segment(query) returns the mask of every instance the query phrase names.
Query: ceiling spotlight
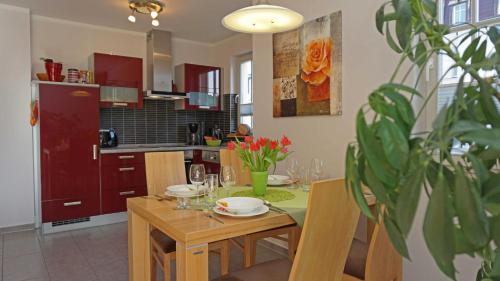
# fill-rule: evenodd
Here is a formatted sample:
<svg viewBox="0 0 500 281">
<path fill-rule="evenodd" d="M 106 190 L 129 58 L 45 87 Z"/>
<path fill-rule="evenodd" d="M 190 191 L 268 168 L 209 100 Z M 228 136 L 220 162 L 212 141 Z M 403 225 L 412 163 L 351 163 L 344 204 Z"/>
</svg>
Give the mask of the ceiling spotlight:
<svg viewBox="0 0 500 281">
<path fill-rule="evenodd" d="M 130 16 L 129 14 L 128 20 L 133 23 L 135 23 L 136 19 L 134 15 L 132 13 Z"/>
<path fill-rule="evenodd" d="M 131 22 L 135 22 L 135 18 L 134 13 L 136 12 L 142 14 L 149 14 L 153 20 L 152 22 L 153 26 L 159 26 L 159 21 L 155 19 L 158 17 L 159 13 L 163 11 L 165 5 L 161 1 L 155 0 L 129 0 L 129 7 L 133 13 L 127 18 Z"/>
</svg>

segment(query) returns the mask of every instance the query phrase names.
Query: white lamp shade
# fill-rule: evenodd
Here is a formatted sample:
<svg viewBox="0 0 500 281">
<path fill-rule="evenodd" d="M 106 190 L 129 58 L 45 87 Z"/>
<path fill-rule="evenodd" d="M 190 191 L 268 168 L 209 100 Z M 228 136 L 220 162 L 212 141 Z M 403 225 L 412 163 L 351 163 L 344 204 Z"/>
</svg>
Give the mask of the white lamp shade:
<svg viewBox="0 0 500 281">
<path fill-rule="evenodd" d="M 263 4 L 246 7 L 235 11 L 229 14 L 222 19 L 222 24 L 227 28 L 234 31 L 246 33 L 274 33 L 281 32 L 297 28 L 301 25 L 304 19 L 302 15 L 292 10 L 279 6 Z"/>
<path fill-rule="evenodd" d="M 157 19 L 153 19 L 155 20 L 152 20 L 152 25 L 155 26 L 159 26 L 159 21 Z"/>
</svg>

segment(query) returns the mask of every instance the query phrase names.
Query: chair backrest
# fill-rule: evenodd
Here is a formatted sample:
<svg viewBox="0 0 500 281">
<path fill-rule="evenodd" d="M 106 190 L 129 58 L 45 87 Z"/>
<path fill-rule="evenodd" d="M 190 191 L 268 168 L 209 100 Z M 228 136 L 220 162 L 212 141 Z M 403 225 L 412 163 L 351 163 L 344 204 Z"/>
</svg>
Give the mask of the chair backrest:
<svg viewBox="0 0 500 281">
<path fill-rule="evenodd" d="M 221 166 L 229 166 L 233 167 L 236 177 L 236 185 L 247 185 L 251 184 L 251 178 L 249 169 L 245 167 L 242 161 L 239 156 L 237 151 L 225 149 L 220 149 L 220 162 Z"/>
<path fill-rule="evenodd" d="M 307 211 L 305 221 L 296 256 L 294 260 L 290 276 L 288 281 L 305 281 L 309 280 L 322 281 L 338 281 L 342 280 L 343 272 L 348 255 L 359 219 L 360 211 L 348 190 L 346 190 L 343 179 L 314 182 L 310 191 Z"/>
<path fill-rule="evenodd" d="M 184 152 L 157 152 L 145 153 L 145 162 L 147 186 L 148 195 L 161 194 L 165 193 L 165 188 L 171 185 L 180 184 L 186 184 L 186 177 L 184 161 Z"/>
<path fill-rule="evenodd" d="M 379 223 L 374 228 L 371 241 L 368 249 L 367 260 L 365 270 L 365 280 L 402 281 L 402 258 L 393 247 L 383 223 Z"/>
</svg>

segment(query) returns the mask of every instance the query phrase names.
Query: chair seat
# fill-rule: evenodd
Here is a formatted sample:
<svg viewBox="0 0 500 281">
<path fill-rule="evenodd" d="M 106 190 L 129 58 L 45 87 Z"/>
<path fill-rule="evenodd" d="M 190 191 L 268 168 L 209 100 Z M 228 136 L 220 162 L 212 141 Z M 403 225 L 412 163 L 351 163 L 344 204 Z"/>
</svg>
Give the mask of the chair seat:
<svg viewBox="0 0 500 281">
<path fill-rule="evenodd" d="M 239 271 L 234 272 L 214 280 L 212 281 L 253 281 L 257 280 L 276 281 L 288 281 L 289 275 L 292 267 L 292 263 L 287 259 L 278 259 L 256 265 L 252 267 Z"/>
<path fill-rule="evenodd" d="M 176 242 L 168 236 L 159 230 L 156 229 L 151 232 L 151 237 L 156 243 L 163 251 L 165 253 L 175 252 L 176 250 Z"/>
<path fill-rule="evenodd" d="M 357 239 L 354 239 L 352 243 L 350 251 L 345 265 L 344 272 L 345 273 L 363 280 L 365 279 L 365 271 L 368 252 L 368 244 Z"/>
</svg>

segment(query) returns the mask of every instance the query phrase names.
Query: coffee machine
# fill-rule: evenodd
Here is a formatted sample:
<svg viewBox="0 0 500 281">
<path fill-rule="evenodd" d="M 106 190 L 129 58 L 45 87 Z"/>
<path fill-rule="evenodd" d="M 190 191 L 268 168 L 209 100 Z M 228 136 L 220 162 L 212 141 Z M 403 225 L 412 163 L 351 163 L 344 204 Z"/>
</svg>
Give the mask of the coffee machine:
<svg viewBox="0 0 500 281">
<path fill-rule="evenodd" d="M 200 144 L 199 138 L 198 131 L 199 126 L 198 123 L 188 123 L 189 134 L 188 137 L 188 145 L 196 145 Z"/>
</svg>

